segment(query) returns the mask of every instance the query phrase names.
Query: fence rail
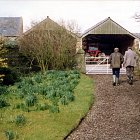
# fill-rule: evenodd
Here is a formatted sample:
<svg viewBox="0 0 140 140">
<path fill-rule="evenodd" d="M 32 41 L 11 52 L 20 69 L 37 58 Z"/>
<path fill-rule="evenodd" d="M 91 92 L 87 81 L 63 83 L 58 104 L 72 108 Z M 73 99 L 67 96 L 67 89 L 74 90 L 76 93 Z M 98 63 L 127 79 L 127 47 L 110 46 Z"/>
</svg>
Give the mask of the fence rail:
<svg viewBox="0 0 140 140">
<path fill-rule="evenodd" d="M 112 69 L 110 68 L 110 64 L 108 63 L 109 57 L 91 57 L 87 56 L 89 57 L 85 57 L 86 74 L 112 74 Z M 122 68 L 120 71 L 121 74 L 125 74 L 126 73 L 125 68 Z"/>
</svg>

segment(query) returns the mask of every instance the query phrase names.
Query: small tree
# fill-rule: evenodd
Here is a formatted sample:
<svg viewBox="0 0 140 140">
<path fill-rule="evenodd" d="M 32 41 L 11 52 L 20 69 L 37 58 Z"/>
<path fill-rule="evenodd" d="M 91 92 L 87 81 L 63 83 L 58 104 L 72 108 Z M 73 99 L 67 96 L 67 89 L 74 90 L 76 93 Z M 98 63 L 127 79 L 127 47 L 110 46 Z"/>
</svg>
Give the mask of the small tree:
<svg viewBox="0 0 140 140">
<path fill-rule="evenodd" d="M 6 52 L 7 51 L 6 48 L 4 48 L 5 39 L 2 37 L 1 36 L 0 43 L 0 67 L 6 67 L 7 65 L 6 61 L 5 63 L 6 59 L 4 58 L 3 57 L 3 56 Z"/>
<path fill-rule="evenodd" d="M 5 40 L 1 35 L 0 44 L 0 68 L 3 67 L 7 67 L 7 63 L 5 62 L 6 60 L 6 58 L 3 58 L 4 53 L 5 55 L 6 49 L 4 48 L 4 44 Z M 0 74 L 0 82 L 4 80 L 3 79 L 4 75 L 2 74 Z"/>
<path fill-rule="evenodd" d="M 70 31 L 69 31 L 63 26 L 59 26 L 59 25 L 55 23 L 53 27 L 49 28 L 47 28 L 47 24 L 44 23 L 39 26 L 39 24 L 36 25 L 31 31 L 24 35 L 19 40 L 20 52 L 22 52 L 26 57 L 30 58 L 31 62 L 33 61 L 35 62 L 36 61 L 42 72 L 49 69 L 61 69 L 72 68 L 75 63 L 76 43 L 77 42 L 76 37 L 72 35 Z"/>
</svg>

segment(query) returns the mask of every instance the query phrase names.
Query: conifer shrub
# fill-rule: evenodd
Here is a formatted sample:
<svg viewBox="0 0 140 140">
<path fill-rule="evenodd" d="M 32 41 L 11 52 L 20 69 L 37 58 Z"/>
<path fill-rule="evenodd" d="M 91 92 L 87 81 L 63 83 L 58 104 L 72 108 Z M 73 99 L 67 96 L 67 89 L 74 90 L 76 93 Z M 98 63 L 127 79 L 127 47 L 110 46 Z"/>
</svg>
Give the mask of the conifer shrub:
<svg viewBox="0 0 140 140">
<path fill-rule="evenodd" d="M 2 84 L 5 85 L 12 85 L 16 82 L 20 81 L 20 78 L 18 74 L 14 71 L 9 68 L 5 67 L 0 67 L 0 75 L 5 75 L 3 77 Z"/>
</svg>

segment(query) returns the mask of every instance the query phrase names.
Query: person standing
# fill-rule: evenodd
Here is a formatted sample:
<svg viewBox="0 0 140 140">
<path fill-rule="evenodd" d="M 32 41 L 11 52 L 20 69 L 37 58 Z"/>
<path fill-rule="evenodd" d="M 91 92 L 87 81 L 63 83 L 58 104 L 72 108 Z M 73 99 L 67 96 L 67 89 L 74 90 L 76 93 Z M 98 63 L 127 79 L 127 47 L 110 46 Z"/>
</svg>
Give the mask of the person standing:
<svg viewBox="0 0 140 140">
<path fill-rule="evenodd" d="M 119 52 L 119 48 L 114 48 L 114 52 L 112 53 L 111 54 L 109 58 L 110 67 L 112 68 L 113 82 L 113 86 L 119 85 L 120 70 L 121 67 L 123 62 L 123 55 Z"/>
<path fill-rule="evenodd" d="M 126 69 L 126 73 L 128 82 L 131 86 L 133 83 L 133 78 L 134 68 L 136 65 L 137 55 L 136 54 L 132 49 L 132 47 L 128 47 L 128 50 L 125 52 L 123 65 Z"/>
</svg>

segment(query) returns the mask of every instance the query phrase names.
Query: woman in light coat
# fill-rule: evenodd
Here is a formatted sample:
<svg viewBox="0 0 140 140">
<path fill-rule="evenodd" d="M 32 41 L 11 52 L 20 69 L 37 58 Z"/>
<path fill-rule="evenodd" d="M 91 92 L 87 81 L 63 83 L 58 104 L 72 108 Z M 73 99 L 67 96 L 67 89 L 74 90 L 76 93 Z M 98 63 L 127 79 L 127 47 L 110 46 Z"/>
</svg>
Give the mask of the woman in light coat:
<svg viewBox="0 0 140 140">
<path fill-rule="evenodd" d="M 129 84 L 133 84 L 133 78 L 134 68 L 136 65 L 137 55 L 136 54 L 132 49 L 132 47 L 128 47 L 128 50 L 125 52 L 123 65 L 126 69 L 126 73 L 128 81 Z"/>
</svg>

